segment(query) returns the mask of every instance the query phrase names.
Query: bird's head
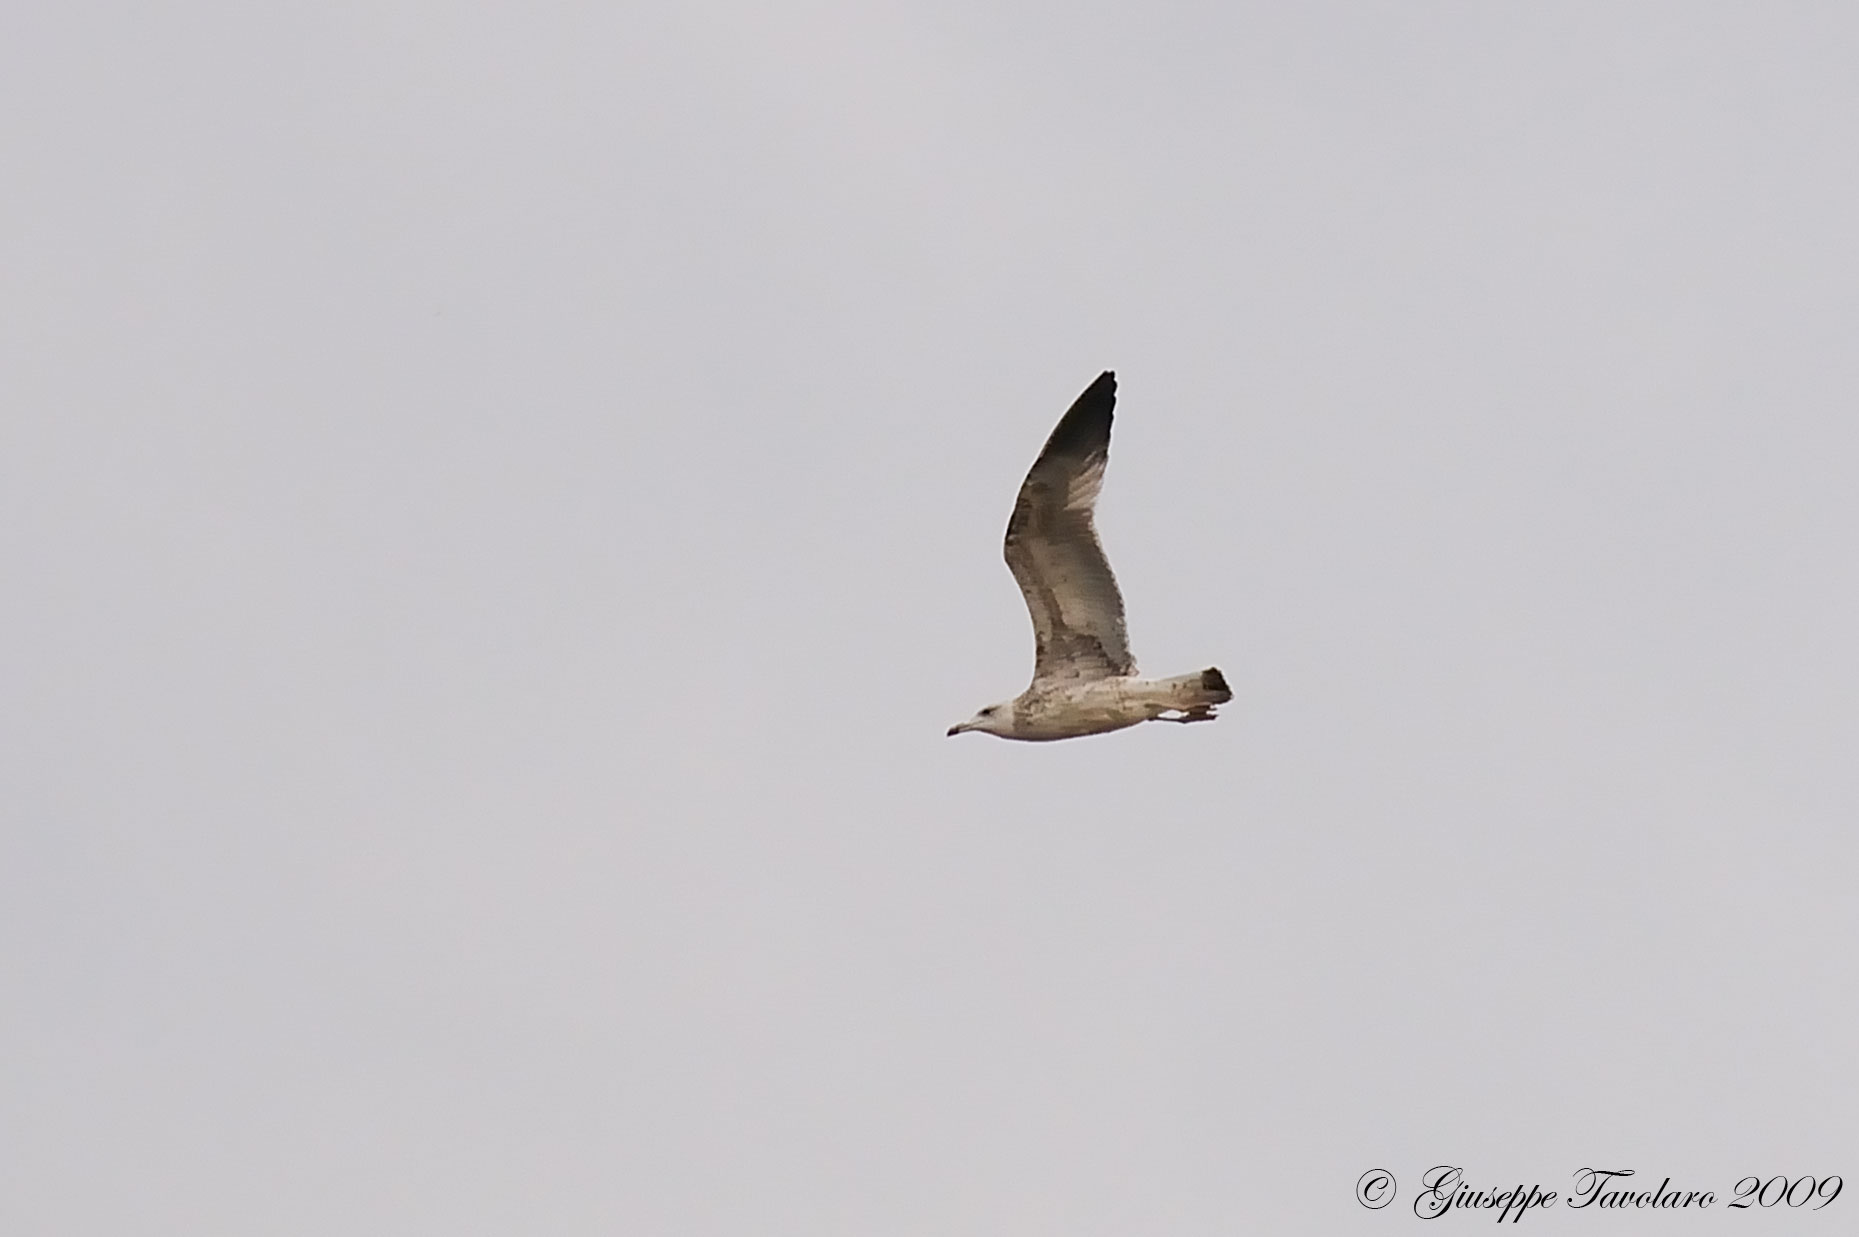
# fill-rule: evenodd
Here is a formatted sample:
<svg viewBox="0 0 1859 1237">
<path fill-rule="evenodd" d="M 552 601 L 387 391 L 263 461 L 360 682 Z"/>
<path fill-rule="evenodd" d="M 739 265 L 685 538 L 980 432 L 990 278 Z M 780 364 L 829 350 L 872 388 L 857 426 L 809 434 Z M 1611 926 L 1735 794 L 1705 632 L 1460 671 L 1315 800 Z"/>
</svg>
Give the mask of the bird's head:
<svg viewBox="0 0 1859 1237">
<path fill-rule="evenodd" d="M 951 727 L 947 733 L 949 737 L 968 731 L 980 731 L 1003 736 L 1011 732 L 1014 722 L 1013 701 L 1007 701 L 985 707 L 968 720 Z"/>
</svg>

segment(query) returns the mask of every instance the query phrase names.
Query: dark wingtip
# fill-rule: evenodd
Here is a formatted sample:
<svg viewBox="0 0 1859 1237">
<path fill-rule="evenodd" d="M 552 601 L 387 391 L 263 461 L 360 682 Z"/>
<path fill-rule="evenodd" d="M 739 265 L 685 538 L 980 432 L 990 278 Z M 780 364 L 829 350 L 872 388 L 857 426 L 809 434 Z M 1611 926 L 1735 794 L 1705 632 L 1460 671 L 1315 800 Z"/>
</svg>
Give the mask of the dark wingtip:
<svg viewBox="0 0 1859 1237">
<path fill-rule="evenodd" d="M 1225 693 L 1230 697 L 1230 689 L 1222 673 L 1218 668 L 1211 667 L 1202 671 L 1201 680 L 1203 689 L 1207 691 Z"/>
<path fill-rule="evenodd" d="M 1106 370 L 1084 390 L 1054 429 L 1041 454 L 1057 453 L 1069 455 L 1103 450 L 1107 448 L 1116 396 L 1116 380 L 1114 371 Z"/>
</svg>

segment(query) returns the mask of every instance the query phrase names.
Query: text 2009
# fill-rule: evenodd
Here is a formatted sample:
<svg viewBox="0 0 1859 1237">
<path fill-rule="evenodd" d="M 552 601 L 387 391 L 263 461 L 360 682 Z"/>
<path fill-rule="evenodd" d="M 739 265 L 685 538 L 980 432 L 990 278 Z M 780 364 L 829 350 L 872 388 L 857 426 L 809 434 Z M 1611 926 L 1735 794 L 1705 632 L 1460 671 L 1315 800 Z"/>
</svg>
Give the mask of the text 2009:
<svg viewBox="0 0 1859 1237">
<path fill-rule="evenodd" d="M 1802 1176 L 1791 1180 L 1779 1175 L 1764 1180 L 1753 1175 L 1739 1180 L 1733 1190 L 1735 1200 L 1727 1205 L 1732 1208 L 1771 1207 L 1784 1204 L 1790 1207 L 1802 1207 L 1816 1199 L 1820 1200 L 1811 1210 L 1819 1210 L 1833 1201 L 1843 1188 L 1843 1179 L 1837 1175 L 1820 1178 Z"/>
</svg>

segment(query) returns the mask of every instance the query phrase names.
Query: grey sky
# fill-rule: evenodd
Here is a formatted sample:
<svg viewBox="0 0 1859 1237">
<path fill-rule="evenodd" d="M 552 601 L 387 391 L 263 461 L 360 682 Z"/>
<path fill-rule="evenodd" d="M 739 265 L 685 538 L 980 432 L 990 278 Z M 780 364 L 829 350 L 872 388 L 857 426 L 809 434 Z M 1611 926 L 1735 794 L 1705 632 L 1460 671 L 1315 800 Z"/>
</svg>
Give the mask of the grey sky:
<svg viewBox="0 0 1859 1237">
<path fill-rule="evenodd" d="M 1607 1165 L 1725 1194 L 1745 1174 L 1859 1173 L 1854 819 L 1859 816 L 1859 14 L 1835 4 L 430 4 L 16 6 L 0 23 L 0 548 L 9 585 L 0 596 L 0 1231 L 24 1234 L 1327 1234 L 1408 1231 L 1417 1174 L 1442 1162 L 1496 1187 Z M 1099 520 L 1145 670 L 1221 666 L 1237 694 L 1219 721 L 1033 747 L 942 733 L 1025 683 L 1031 631 L 998 547 L 1017 483 L 1060 412 L 1102 368 L 1120 374 L 1119 420 Z M 1662 1225 L 1691 1233 L 1826 1231 L 1830 1215 L 1715 1210 Z M 1402 1180 L 1394 1208 L 1365 1212 L 1351 1191 L 1376 1166 Z"/>
</svg>

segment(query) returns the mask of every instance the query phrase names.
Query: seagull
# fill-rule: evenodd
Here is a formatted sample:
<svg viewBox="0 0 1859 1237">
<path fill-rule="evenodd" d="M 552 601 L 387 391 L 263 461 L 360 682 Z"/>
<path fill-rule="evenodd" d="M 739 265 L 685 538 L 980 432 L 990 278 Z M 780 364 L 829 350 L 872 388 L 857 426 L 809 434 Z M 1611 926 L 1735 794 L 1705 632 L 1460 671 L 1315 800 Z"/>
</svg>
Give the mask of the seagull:
<svg viewBox="0 0 1859 1237">
<path fill-rule="evenodd" d="M 1048 741 L 1116 731 L 1151 719 L 1186 723 L 1214 720 L 1215 707 L 1232 699 L 1226 680 L 1217 667 L 1163 680 L 1140 678 L 1128 645 L 1122 597 L 1094 530 L 1093 513 L 1105 473 L 1116 392 L 1115 373 L 1107 371 L 1088 386 L 1057 425 L 1023 482 L 1005 536 L 1004 557 L 1024 596 L 1035 633 L 1035 665 L 1031 684 L 1018 697 L 982 708 L 971 719 L 948 729 L 948 736 L 974 730 L 1014 740 Z"/>
</svg>

